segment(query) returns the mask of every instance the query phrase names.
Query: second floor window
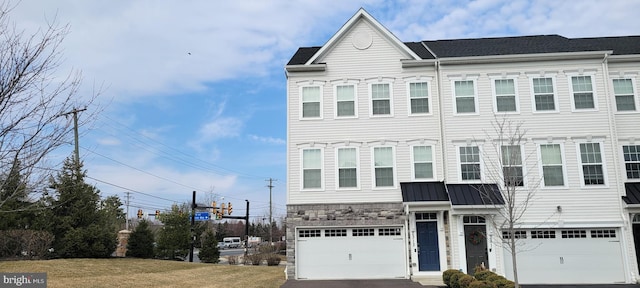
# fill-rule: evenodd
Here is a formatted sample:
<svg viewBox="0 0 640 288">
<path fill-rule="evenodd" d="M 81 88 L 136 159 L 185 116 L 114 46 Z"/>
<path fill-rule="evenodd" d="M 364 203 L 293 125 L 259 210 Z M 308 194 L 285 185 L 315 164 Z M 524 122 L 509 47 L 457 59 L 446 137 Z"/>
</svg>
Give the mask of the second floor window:
<svg viewBox="0 0 640 288">
<path fill-rule="evenodd" d="M 340 85 L 336 87 L 336 117 L 348 117 L 355 116 L 355 85 Z"/>
<path fill-rule="evenodd" d="M 338 188 L 357 188 L 357 152 L 356 148 L 338 148 L 337 152 L 338 158 Z"/>
<path fill-rule="evenodd" d="M 394 174 L 393 167 L 394 163 L 393 156 L 393 147 L 375 147 L 373 151 L 374 153 L 374 161 L 375 187 L 394 187 Z"/>
<path fill-rule="evenodd" d="M 535 111 L 556 111 L 555 103 L 554 88 L 553 82 L 553 78 L 533 78 L 532 80 L 534 96 Z"/>
<path fill-rule="evenodd" d="M 423 179 L 433 179 L 433 173 L 432 146 L 414 146 L 413 149 L 414 175 L 414 179 L 418 180 Z"/>
<path fill-rule="evenodd" d="M 303 189 L 317 189 L 322 188 L 322 149 L 305 149 L 302 156 L 303 176 L 302 182 Z"/>
<path fill-rule="evenodd" d="M 460 166 L 461 172 L 461 180 L 481 180 L 480 152 L 478 146 L 467 146 L 465 147 L 459 147 Z"/>
<path fill-rule="evenodd" d="M 302 87 L 302 118 L 320 118 L 321 110 L 321 96 L 320 87 L 316 86 L 312 86 L 308 87 Z"/>
<path fill-rule="evenodd" d="M 613 79 L 613 85 L 617 111 L 636 111 L 635 96 L 633 88 L 633 83 L 631 79 Z"/>
<path fill-rule="evenodd" d="M 625 167 L 627 179 L 640 179 L 640 145 L 624 145 L 623 148 L 623 155 L 625 163 Z"/>
<path fill-rule="evenodd" d="M 503 172 L 503 175 L 505 186 L 523 186 L 524 184 L 523 164 L 522 158 L 521 147 L 517 145 L 506 145 L 501 147 Z"/>
<path fill-rule="evenodd" d="M 604 177 L 604 173 L 602 157 L 599 143 L 582 143 L 579 145 L 580 155 L 580 161 L 582 166 L 582 170 L 584 185 L 605 185 Z"/>
<path fill-rule="evenodd" d="M 419 82 L 417 83 L 410 83 L 409 86 L 410 104 L 410 108 L 411 114 L 424 114 L 429 113 L 428 85 L 428 83 L 424 82 Z"/>
<path fill-rule="evenodd" d="M 573 98 L 574 106 L 576 110 L 583 109 L 595 109 L 595 101 L 593 88 L 592 83 L 591 76 L 574 76 L 570 78 L 572 83 Z"/>
<path fill-rule="evenodd" d="M 544 186 L 564 186 L 564 172 L 562 156 L 562 152 L 561 148 L 559 144 L 540 144 L 540 153 L 542 165 L 543 182 Z"/>
<path fill-rule="evenodd" d="M 371 84 L 372 115 L 391 115 L 391 103 L 390 84 L 386 83 L 380 84 Z"/>
<path fill-rule="evenodd" d="M 474 81 L 472 80 L 468 80 L 466 81 L 454 81 L 454 90 L 456 109 L 456 113 L 476 113 L 476 99 Z"/>
<path fill-rule="evenodd" d="M 512 79 L 496 79 L 494 82 L 495 90 L 496 112 L 517 112 L 516 96 L 514 80 Z"/>
</svg>

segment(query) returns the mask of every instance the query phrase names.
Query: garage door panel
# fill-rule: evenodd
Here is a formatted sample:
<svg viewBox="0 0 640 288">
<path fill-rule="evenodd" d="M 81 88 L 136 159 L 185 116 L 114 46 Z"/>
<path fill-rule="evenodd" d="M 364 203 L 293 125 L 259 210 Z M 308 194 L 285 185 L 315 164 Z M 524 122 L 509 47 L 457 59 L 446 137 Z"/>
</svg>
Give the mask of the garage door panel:
<svg viewBox="0 0 640 288">
<path fill-rule="evenodd" d="M 524 284 L 587 284 L 616 283 L 625 281 L 624 268 L 619 237 L 619 233 L 612 233 L 606 238 L 600 238 L 590 233 L 584 234 L 580 237 L 570 238 L 562 238 L 561 232 L 566 230 L 555 230 L 557 238 L 537 239 L 531 239 L 531 233 L 527 233 L 527 239 L 517 239 L 519 248 L 517 254 L 519 281 Z M 505 270 L 506 277 L 513 280 L 513 275 L 511 259 L 511 255 L 505 248 L 504 252 Z M 580 230 L 589 232 L 588 228 Z"/>
<path fill-rule="evenodd" d="M 298 279 L 339 279 L 406 278 L 405 241 L 401 235 L 393 236 L 382 236 L 377 234 L 370 236 L 353 236 L 350 229 L 346 236 L 334 237 L 326 237 L 324 231 L 319 237 L 303 238 L 298 239 L 296 248 L 297 254 L 296 263 L 297 275 Z"/>
</svg>

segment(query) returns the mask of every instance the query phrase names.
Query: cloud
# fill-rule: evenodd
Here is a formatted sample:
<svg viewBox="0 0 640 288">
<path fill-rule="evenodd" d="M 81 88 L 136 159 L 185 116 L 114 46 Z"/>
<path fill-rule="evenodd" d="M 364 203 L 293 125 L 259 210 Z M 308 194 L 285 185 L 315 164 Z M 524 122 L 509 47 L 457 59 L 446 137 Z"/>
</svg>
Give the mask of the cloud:
<svg viewBox="0 0 640 288">
<path fill-rule="evenodd" d="M 215 140 L 221 138 L 229 138 L 238 136 L 243 126 L 243 123 L 240 119 L 232 117 L 219 117 L 203 125 L 199 132 L 202 141 L 208 141 Z"/>
<path fill-rule="evenodd" d="M 269 144 L 282 145 L 286 144 L 286 140 L 278 138 L 268 137 L 259 136 L 251 134 L 249 135 L 248 135 L 251 140 L 258 142 L 265 143 Z"/>
</svg>

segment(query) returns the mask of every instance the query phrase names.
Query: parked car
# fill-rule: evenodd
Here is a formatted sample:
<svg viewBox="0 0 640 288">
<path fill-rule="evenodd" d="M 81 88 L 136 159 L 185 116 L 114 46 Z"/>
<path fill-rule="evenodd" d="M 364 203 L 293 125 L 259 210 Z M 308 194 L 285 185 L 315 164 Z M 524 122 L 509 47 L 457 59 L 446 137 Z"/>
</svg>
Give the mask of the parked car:
<svg viewBox="0 0 640 288">
<path fill-rule="evenodd" d="M 225 249 L 229 248 L 227 243 L 223 242 L 218 242 L 218 246 L 217 244 L 218 249 L 222 250 Z"/>
</svg>

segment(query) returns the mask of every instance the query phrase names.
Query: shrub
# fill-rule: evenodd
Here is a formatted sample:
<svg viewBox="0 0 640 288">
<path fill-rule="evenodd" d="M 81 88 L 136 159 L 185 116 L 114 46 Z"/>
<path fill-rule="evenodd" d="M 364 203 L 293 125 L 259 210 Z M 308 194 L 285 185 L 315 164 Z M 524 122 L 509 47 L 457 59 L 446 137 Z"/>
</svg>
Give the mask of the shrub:
<svg viewBox="0 0 640 288">
<path fill-rule="evenodd" d="M 263 254 L 251 254 L 246 256 L 247 260 L 251 262 L 252 265 L 260 265 L 262 260 L 263 260 Z M 245 264 L 247 264 L 246 262 Z"/>
<path fill-rule="evenodd" d="M 493 282 L 495 285 L 496 283 L 497 288 L 514 288 L 515 286 L 514 282 L 504 278 Z"/>
<path fill-rule="evenodd" d="M 266 261 L 268 266 L 276 266 L 280 264 L 281 260 L 281 259 L 278 255 L 274 254 L 271 254 L 266 257 Z"/>
<path fill-rule="evenodd" d="M 477 280 L 470 283 L 468 288 L 497 288 L 497 286 L 493 283 L 485 281 L 484 281 Z"/>
<path fill-rule="evenodd" d="M 458 283 L 460 288 L 468 288 L 469 284 L 474 281 L 476 281 L 476 280 L 473 276 L 465 274 L 458 278 Z"/>
<path fill-rule="evenodd" d="M 232 256 L 228 256 L 228 263 L 231 265 L 236 265 L 238 262 L 238 256 L 234 255 L 230 255 Z"/>
<path fill-rule="evenodd" d="M 474 274 L 482 271 L 488 271 L 488 269 L 481 265 L 478 265 L 474 267 Z"/>
<path fill-rule="evenodd" d="M 487 276 L 485 280 L 489 282 L 496 282 L 500 280 L 505 279 L 505 280 L 507 279 L 502 276 L 498 275 L 494 273 L 488 276 Z"/>
<path fill-rule="evenodd" d="M 453 288 L 460 288 L 460 286 L 458 280 L 466 274 L 462 272 L 460 272 L 452 275 L 450 279 L 450 287 Z"/>
<path fill-rule="evenodd" d="M 450 283 L 450 279 L 452 275 L 458 273 L 462 273 L 458 270 L 454 269 L 449 269 L 443 272 L 443 283 L 449 287 L 451 287 Z"/>
<path fill-rule="evenodd" d="M 475 273 L 474 276 L 477 280 L 482 280 L 480 281 L 486 280 L 489 276 L 496 275 L 494 272 L 487 270 L 482 270 Z"/>
</svg>

